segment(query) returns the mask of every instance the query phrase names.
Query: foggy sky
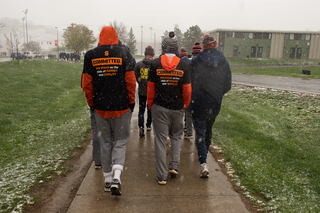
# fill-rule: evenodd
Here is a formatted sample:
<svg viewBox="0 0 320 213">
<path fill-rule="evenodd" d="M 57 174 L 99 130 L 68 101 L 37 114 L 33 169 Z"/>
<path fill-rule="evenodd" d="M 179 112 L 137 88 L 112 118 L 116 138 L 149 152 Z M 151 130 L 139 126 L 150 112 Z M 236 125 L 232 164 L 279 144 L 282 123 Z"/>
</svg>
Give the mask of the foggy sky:
<svg viewBox="0 0 320 213">
<path fill-rule="evenodd" d="M 129 32 L 131 26 L 137 40 L 141 41 L 141 31 L 143 31 L 143 40 L 149 40 L 153 39 L 155 33 L 158 38 L 162 35 L 165 30 L 171 31 L 177 23 L 183 34 L 191 26 L 198 25 L 202 31 L 209 31 L 219 29 L 254 30 L 277 31 L 320 31 L 319 21 L 320 17 L 319 9 L 320 1 L 316 0 L 307 0 L 303 1 L 293 0 L 225 0 L 221 1 L 207 0 L 198 1 L 184 0 L 164 0 L 158 1 L 134 0 L 120 0 L 122 1 L 100 0 L 87 1 L 81 0 L 58 0 L 54 1 L 32 0 L 23 1 L 21 0 L 0 0 L 0 23 L 6 18 L 17 23 L 7 23 L 6 29 L 10 28 L 10 25 L 17 25 L 22 28 L 22 19 L 26 15 L 22 12 L 28 9 L 27 17 L 28 29 L 34 41 L 43 34 L 50 34 L 53 38 L 58 30 L 54 27 L 58 27 L 59 35 L 62 35 L 64 29 L 68 27 L 72 23 L 83 24 L 93 30 L 95 35 L 97 36 L 102 25 L 107 25 L 116 19 L 118 23 L 123 22 Z"/>
</svg>

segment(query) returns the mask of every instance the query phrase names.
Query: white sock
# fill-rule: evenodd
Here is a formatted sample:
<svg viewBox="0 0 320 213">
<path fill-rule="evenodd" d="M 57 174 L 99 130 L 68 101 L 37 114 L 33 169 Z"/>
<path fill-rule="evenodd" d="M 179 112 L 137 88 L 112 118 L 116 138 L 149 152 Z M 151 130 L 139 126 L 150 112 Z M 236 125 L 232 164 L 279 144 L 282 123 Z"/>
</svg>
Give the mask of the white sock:
<svg viewBox="0 0 320 213">
<path fill-rule="evenodd" d="M 118 179 L 120 181 L 121 170 L 116 169 L 114 172 L 114 179 Z"/>
<path fill-rule="evenodd" d="M 104 173 L 105 181 L 106 182 L 111 182 L 112 180 L 112 172 L 108 173 Z"/>
</svg>

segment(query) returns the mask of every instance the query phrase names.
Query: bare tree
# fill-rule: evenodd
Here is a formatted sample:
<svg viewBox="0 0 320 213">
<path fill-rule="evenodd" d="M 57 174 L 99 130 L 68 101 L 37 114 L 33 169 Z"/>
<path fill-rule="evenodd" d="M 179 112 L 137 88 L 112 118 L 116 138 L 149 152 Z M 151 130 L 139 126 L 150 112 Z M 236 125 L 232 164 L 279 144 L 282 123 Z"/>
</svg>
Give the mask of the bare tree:
<svg viewBox="0 0 320 213">
<path fill-rule="evenodd" d="M 112 26 L 116 31 L 118 35 L 119 40 L 124 44 L 127 44 L 128 40 L 128 33 L 125 25 L 124 25 L 121 21 L 119 25 L 115 19 L 112 24 L 112 22 L 110 22 L 110 26 Z"/>
<path fill-rule="evenodd" d="M 13 29 L 11 33 L 10 34 L 10 39 L 5 33 L 4 35 L 6 39 L 7 42 L 6 43 L 7 49 L 11 56 L 12 53 L 19 53 L 21 49 L 21 44 L 20 39 L 23 38 L 23 34 L 21 32 L 17 32 Z M 19 61 L 19 57 L 17 57 L 18 65 L 18 67 L 20 63 Z"/>
<path fill-rule="evenodd" d="M 5 25 L 4 23 L 0 22 L 0 32 L 2 27 L 3 28 Z M 0 48 L 2 48 L 3 47 L 1 43 L 1 39 L 0 41 Z"/>
<path fill-rule="evenodd" d="M 40 42 L 33 41 L 31 41 L 25 44 L 24 45 L 23 50 L 28 51 L 36 52 L 40 52 L 41 51 L 41 47 L 39 43 Z"/>
</svg>

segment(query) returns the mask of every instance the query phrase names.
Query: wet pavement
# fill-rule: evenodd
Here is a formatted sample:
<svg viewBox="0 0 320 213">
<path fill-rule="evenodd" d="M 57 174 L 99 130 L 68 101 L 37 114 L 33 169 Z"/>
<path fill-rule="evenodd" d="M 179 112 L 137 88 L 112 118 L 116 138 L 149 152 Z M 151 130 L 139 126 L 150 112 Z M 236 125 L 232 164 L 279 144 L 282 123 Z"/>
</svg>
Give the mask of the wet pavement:
<svg viewBox="0 0 320 213">
<path fill-rule="evenodd" d="M 278 89 L 292 91 L 296 92 L 309 93 L 320 94 L 320 79 L 298 78 L 289 77 L 271 76 L 258 75 L 240 74 L 233 74 L 232 77 L 232 82 L 235 84 L 242 84 L 252 86 L 257 86 L 261 87 Z"/>
<path fill-rule="evenodd" d="M 67 213 L 96 212 L 129 212 L 133 213 L 138 212 L 194 212 L 241 213 L 248 212 L 238 193 L 234 191 L 232 186 L 211 154 L 209 152 L 207 162 L 209 167 L 210 177 L 206 179 L 200 179 L 200 166 L 197 155 L 197 150 L 193 139 L 189 140 L 183 139 L 181 150 L 181 164 L 179 170 L 179 175 L 175 178 L 168 177 L 167 185 L 158 185 L 156 178 L 153 131 L 147 132 L 145 138 L 140 139 L 138 135 L 138 109 L 137 105 L 132 117 L 131 128 L 131 138 L 127 145 L 126 162 L 121 176 L 122 188 L 122 196 L 113 196 L 108 192 L 104 192 L 104 181 L 102 170 L 95 170 L 92 164 L 77 193 Z M 169 161 L 170 153 L 170 148 L 167 144 L 167 162 Z"/>
</svg>

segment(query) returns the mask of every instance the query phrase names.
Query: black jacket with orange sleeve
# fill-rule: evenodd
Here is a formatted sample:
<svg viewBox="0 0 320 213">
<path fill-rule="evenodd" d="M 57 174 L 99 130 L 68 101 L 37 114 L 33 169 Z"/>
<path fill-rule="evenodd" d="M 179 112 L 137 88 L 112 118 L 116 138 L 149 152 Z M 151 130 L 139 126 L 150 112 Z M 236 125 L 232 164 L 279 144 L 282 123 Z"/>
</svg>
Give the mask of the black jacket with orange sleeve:
<svg viewBox="0 0 320 213">
<path fill-rule="evenodd" d="M 189 64 L 184 61 L 180 60 L 180 57 L 175 56 L 170 60 L 167 55 L 162 55 L 161 57 L 153 60 L 151 64 L 149 76 L 148 80 L 148 84 L 147 101 L 149 109 L 151 109 L 153 103 L 168 109 L 176 110 L 187 109 L 190 102 L 192 90 L 191 87 L 191 77 L 189 69 Z"/>
<path fill-rule="evenodd" d="M 87 52 L 85 56 L 82 77 L 82 87 L 89 107 L 93 107 L 101 117 L 107 118 L 114 117 L 118 117 L 128 111 L 130 104 L 135 104 L 135 98 L 136 80 L 130 53 L 123 47 L 118 46 L 118 38 L 115 30 L 111 27 L 104 27 L 100 33 L 99 46 Z"/>
</svg>

